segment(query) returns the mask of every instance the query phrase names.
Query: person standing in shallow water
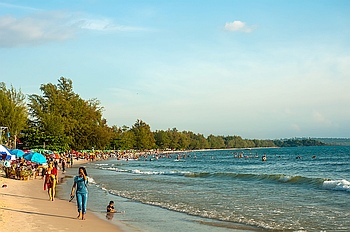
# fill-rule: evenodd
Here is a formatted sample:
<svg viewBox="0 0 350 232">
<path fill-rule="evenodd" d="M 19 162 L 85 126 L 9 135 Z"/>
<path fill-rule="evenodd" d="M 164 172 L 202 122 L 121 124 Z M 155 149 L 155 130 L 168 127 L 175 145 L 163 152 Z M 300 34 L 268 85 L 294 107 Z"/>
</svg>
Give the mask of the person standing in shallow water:
<svg viewBox="0 0 350 232">
<path fill-rule="evenodd" d="M 88 178 L 86 170 L 84 167 L 80 167 L 78 172 L 78 176 L 75 176 L 74 181 L 71 192 L 71 197 L 75 196 L 73 195 L 75 194 L 77 201 L 78 213 L 79 213 L 77 218 L 80 219 L 85 220 L 86 210 L 88 195 L 88 191 L 87 186 L 88 182 Z"/>
</svg>

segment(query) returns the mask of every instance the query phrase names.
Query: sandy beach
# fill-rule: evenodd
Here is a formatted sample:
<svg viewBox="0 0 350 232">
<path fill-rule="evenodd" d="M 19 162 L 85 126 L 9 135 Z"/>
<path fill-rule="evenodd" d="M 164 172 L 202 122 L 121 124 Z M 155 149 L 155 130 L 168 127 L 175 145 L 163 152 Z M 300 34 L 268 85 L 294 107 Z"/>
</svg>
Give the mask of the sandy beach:
<svg viewBox="0 0 350 232">
<path fill-rule="evenodd" d="M 79 220 L 76 218 L 78 214 L 75 202 L 68 202 L 68 200 L 61 200 L 57 198 L 53 201 L 49 201 L 47 191 L 43 191 L 43 181 L 40 176 L 37 179 L 24 181 L 5 178 L 3 172 L 0 172 L 0 225 L 1 231 L 25 232 L 30 231 L 43 231 L 47 230 L 56 231 L 83 231 L 87 232 L 92 231 L 122 231 L 121 229 L 114 225 L 97 217 L 92 213 L 88 211 L 86 215 L 86 220 Z M 7 187 L 2 187 L 3 185 L 7 185 Z M 62 174 L 60 170 L 58 174 Z M 79 163 L 75 163 L 77 166 Z"/>
</svg>

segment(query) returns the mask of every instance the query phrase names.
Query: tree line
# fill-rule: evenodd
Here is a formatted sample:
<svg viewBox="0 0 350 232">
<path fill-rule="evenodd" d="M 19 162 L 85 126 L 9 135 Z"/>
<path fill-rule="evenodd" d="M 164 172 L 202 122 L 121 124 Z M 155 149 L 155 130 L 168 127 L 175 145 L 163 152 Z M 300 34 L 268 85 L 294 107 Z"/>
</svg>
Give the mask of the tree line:
<svg viewBox="0 0 350 232">
<path fill-rule="evenodd" d="M 20 147 L 24 149 L 42 148 L 57 151 L 93 149 L 106 150 L 128 150 L 132 149 L 141 150 L 159 149 L 182 150 L 207 149 L 246 148 L 263 147 L 292 146 L 289 140 L 268 140 L 244 139 L 239 136 L 220 136 L 210 135 L 206 137 L 202 134 L 186 131 L 179 131 L 175 128 L 164 130 L 157 130 L 152 132 L 148 124 L 138 118 L 131 127 L 125 126 L 107 126 L 107 120 L 102 116 L 103 108 L 98 99 L 85 100 L 73 91 L 73 82 L 69 79 L 61 77 L 56 85 L 51 83 L 40 85 L 41 95 L 33 94 L 27 96 L 28 101 L 23 93 L 12 86 L 8 89 L 4 82 L 0 83 L 0 120 L 1 132 L 0 143 L 6 142 L 8 146 L 13 148 Z M 309 145 L 323 145 L 315 141 L 309 140 L 300 144 Z"/>
</svg>

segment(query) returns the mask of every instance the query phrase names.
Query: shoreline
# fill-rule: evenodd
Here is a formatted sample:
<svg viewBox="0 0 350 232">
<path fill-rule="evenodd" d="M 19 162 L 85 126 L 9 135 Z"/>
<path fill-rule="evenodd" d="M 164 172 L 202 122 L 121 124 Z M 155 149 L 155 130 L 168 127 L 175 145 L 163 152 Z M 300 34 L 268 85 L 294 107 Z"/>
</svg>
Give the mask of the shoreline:
<svg viewBox="0 0 350 232">
<path fill-rule="evenodd" d="M 87 209 L 86 220 L 79 220 L 76 218 L 78 213 L 75 198 L 72 203 L 68 201 L 69 198 L 65 196 L 71 184 L 67 185 L 67 179 L 72 177 L 71 173 L 65 174 L 59 169 L 59 182 L 56 189 L 56 194 L 55 201 L 50 201 L 47 192 L 43 190 L 43 181 L 40 176 L 35 179 L 25 181 L 5 178 L 4 173 L 0 172 L 0 228 L 5 228 L 9 231 L 20 232 L 48 229 L 58 231 L 70 231 L 82 229 L 87 232 L 99 230 L 105 231 L 110 230 L 119 232 L 128 231 L 141 231 L 145 225 L 143 221 L 134 221 L 137 225 L 136 226 L 129 222 L 134 219 L 124 215 L 120 219 L 106 220 L 104 214 L 101 216 L 102 211 L 95 212 L 93 209 Z M 201 224 L 203 228 L 208 228 L 212 227 L 219 231 L 225 228 L 234 231 L 259 231 L 257 229 L 243 224 L 238 224 L 234 223 L 229 225 L 224 222 L 214 221 L 197 218 L 193 216 L 170 210 L 170 214 L 174 217 L 176 221 L 187 223 L 190 227 L 194 224 Z M 125 199 L 118 201 L 118 205 L 122 205 L 123 210 L 131 211 L 137 209 L 141 214 L 147 211 L 155 215 L 169 214 L 168 209 L 150 205 L 144 205 L 139 202 L 131 202 Z M 91 162 L 92 161 L 80 159 L 81 160 L 74 160 L 73 169 L 77 168 Z M 159 217 L 152 216 L 148 218 L 148 222 L 157 221 Z M 172 224 L 163 223 L 166 229 Z M 8 188 L 1 188 L 2 184 L 7 184 Z M 66 185 L 64 192 L 60 192 L 64 187 Z M 112 198 L 122 198 L 117 196 L 112 196 Z"/>
<path fill-rule="evenodd" d="M 87 232 L 112 230 L 111 231 L 123 232 L 117 225 L 115 225 L 98 217 L 88 209 L 86 216 L 86 220 L 77 220 L 77 209 L 75 204 L 71 204 L 68 200 L 63 200 L 56 197 L 54 201 L 49 201 L 47 191 L 43 191 L 43 180 L 39 177 L 25 181 L 5 178 L 3 172 L 0 172 L 0 186 L 7 185 L 7 187 L 0 187 L 0 228 L 6 228 L 7 231 L 20 232 L 28 232 L 36 230 L 45 230 L 49 229 L 55 231 L 73 231 L 82 230 Z M 75 160 L 73 167 L 78 166 L 87 162 L 86 160 Z M 59 180 L 65 177 L 59 169 Z"/>
<path fill-rule="evenodd" d="M 131 231 L 135 232 L 144 231 L 154 231 L 159 232 L 168 230 L 168 228 L 172 228 L 172 231 L 185 231 L 189 228 L 193 231 L 199 231 L 204 232 L 215 231 L 219 232 L 228 230 L 235 232 L 261 231 L 261 228 L 254 227 L 249 225 L 212 219 L 177 211 L 156 205 L 143 203 L 139 201 L 116 195 L 103 188 L 97 187 L 94 181 L 94 186 L 90 186 L 89 194 L 95 199 L 89 202 L 90 210 L 100 217 L 106 218 L 106 214 L 101 207 L 107 203 L 106 199 L 115 201 L 117 209 L 124 213 L 114 216 L 117 219 L 109 219 L 111 223 L 115 224 L 124 231 Z M 72 172 L 66 174 L 66 179 L 65 183 L 67 183 L 63 192 L 66 193 L 71 185 Z M 97 198 L 92 196 L 103 196 Z M 124 161 L 115 161 L 119 163 Z M 91 164 L 95 162 L 87 162 Z M 100 181 L 96 180 L 98 184 Z"/>
</svg>

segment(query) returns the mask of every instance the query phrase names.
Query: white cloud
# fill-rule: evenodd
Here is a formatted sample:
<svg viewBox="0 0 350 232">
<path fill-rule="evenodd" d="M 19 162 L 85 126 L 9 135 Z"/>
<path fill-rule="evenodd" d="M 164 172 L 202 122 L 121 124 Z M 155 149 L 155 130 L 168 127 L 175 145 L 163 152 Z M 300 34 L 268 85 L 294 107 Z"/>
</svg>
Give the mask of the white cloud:
<svg viewBox="0 0 350 232">
<path fill-rule="evenodd" d="M 230 31 L 240 31 L 248 33 L 252 32 L 255 28 L 253 27 L 248 27 L 245 22 L 239 21 L 234 21 L 232 22 L 227 22 L 224 27 L 225 30 Z"/>
<path fill-rule="evenodd" d="M 54 41 L 60 41 L 70 39 L 78 34 L 78 32 L 82 30 L 97 31 L 137 31 L 146 30 L 142 28 L 123 26 L 115 24 L 112 20 L 104 18 L 100 19 L 89 17 L 82 17 L 81 14 L 75 13 L 59 12 L 43 12 L 25 17 L 5 16 L 0 16 L 0 47 L 13 47 L 27 45 L 36 45 Z"/>
<path fill-rule="evenodd" d="M 41 9 L 26 6 L 20 5 L 11 4 L 5 3 L 0 3 L 0 6 L 6 8 L 11 8 L 21 10 L 37 11 Z"/>
<path fill-rule="evenodd" d="M 115 26 L 110 21 L 106 19 L 98 20 L 85 19 L 81 19 L 80 22 L 80 26 L 82 29 L 95 30 L 100 31 L 109 30 L 113 28 Z"/>
<path fill-rule="evenodd" d="M 4 16 L 0 17 L 0 47 L 13 47 L 21 45 L 26 45 L 41 44 L 50 41 L 58 41 L 67 39 L 73 37 L 74 33 L 73 29 L 66 26 L 66 18 L 61 14 L 57 14 L 43 15 L 38 15 L 31 17 L 16 18 L 12 16 Z"/>
<path fill-rule="evenodd" d="M 93 19 L 83 18 L 76 21 L 75 25 L 82 29 L 90 30 L 95 31 L 124 31 L 122 32 L 129 31 L 143 31 L 147 29 L 142 28 L 134 27 L 119 25 L 115 24 L 112 20 L 104 18 L 102 19 Z"/>
</svg>

